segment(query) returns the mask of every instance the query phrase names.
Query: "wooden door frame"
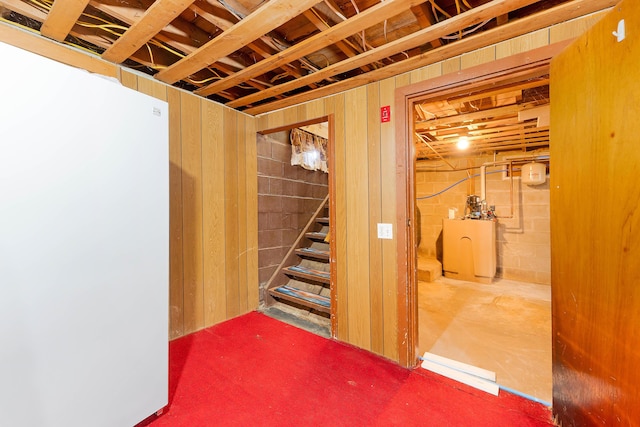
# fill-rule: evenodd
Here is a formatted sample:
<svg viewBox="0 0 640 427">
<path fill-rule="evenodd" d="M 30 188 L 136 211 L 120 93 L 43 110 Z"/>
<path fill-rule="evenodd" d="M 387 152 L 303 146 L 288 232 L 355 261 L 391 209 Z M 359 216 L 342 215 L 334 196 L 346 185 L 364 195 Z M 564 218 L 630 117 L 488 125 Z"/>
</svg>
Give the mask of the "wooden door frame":
<svg viewBox="0 0 640 427">
<path fill-rule="evenodd" d="M 338 304 L 336 286 L 336 274 L 337 268 L 335 231 L 336 214 L 335 197 L 336 191 L 335 172 L 333 171 L 335 154 L 335 117 L 333 113 L 328 115 L 281 126 L 262 130 L 256 133 L 264 135 L 293 129 L 314 124 L 328 122 L 328 157 L 327 161 L 329 165 L 328 181 L 329 193 L 329 230 L 330 240 L 329 244 L 330 248 L 330 295 L 331 307 L 330 311 L 331 331 L 332 338 L 336 338 L 338 322 L 337 309 Z"/>
<path fill-rule="evenodd" d="M 529 75 L 548 74 L 551 59 L 565 48 L 572 40 L 564 41 L 473 67 L 467 69 L 396 89 L 395 94 L 396 124 L 396 156 L 397 220 L 398 312 L 398 345 L 399 363 L 406 367 L 413 367 L 419 363 L 418 345 L 418 318 L 416 269 L 417 263 L 416 243 L 414 226 L 415 222 L 415 148 L 413 142 L 413 124 L 410 120 L 415 102 L 427 99 L 446 96 L 452 93 L 492 86 L 496 83 L 511 79 L 522 79 Z"/>
</svg>

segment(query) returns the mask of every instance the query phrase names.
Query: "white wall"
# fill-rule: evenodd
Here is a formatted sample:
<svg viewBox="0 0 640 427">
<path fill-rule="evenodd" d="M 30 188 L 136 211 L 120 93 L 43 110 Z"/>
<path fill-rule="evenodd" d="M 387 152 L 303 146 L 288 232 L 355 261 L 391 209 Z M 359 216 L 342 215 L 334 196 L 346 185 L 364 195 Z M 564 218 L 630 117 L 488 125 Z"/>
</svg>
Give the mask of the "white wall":
<svg viewBox="0 0 640 427">
<path fill-rule="evenodd" d="M 127 89 L 116 83 L 0 43 L 0 82 L 0 266 L 0 426 L 130 426 L 164 406 L 168 396 L 168 111 L 165 103 Z"/>
</svg>

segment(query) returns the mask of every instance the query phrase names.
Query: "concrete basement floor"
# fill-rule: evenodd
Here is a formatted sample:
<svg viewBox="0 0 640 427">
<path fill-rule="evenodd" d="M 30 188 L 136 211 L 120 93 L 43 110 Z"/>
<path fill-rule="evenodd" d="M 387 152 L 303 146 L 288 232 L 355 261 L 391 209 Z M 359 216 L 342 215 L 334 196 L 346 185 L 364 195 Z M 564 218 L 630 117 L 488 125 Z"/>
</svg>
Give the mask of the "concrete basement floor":
<svg viewBox="0 0 640 427">
<path fill-rule="evenodd" d="M 442 277 L 430 282 L 418 282 L 419 336 L 420 355 L 427 351 L 435 354 L 496 372 L 497 383 L 548 402 L 552 401 L 551 318 L 551 286 L 498 279 L 489 284 L 461 281 Z"/>
</svg>

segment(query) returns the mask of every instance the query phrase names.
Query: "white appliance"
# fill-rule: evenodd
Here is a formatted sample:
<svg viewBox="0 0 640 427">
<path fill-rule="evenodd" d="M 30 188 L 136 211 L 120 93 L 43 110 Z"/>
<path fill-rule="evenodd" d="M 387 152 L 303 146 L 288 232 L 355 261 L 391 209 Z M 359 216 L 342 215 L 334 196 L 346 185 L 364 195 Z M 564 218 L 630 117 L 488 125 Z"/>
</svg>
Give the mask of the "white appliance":
<svg viewBox="0 0 640 427">
<path fill-rule="evenodd" d="M 123 87 L 118 83 L 35 55 L 0 42 L 0 205 L 0 426 L 106 426 L 131 426 L 168 404 L 168 246 L 169 213 L 168 167 L 168 109 L 165 103 Z"/>
</svg>

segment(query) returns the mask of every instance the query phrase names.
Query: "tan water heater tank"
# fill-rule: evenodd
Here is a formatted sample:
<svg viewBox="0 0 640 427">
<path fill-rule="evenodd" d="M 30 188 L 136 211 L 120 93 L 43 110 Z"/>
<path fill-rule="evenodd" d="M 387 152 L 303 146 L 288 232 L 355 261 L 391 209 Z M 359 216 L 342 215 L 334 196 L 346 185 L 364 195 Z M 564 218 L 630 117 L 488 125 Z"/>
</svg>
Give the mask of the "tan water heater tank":
<svg viewBox="0 0 640 427">
<path fill-rule="evenodd" d="M 539 185 L 545 183 L 546 179 L 546 166 L 542 163 L 538 163 L 532 162 L 526 164 L 522 166 L 521 173 L 521 179 L 523 184 L 532 185 Z"/>
</svg>

